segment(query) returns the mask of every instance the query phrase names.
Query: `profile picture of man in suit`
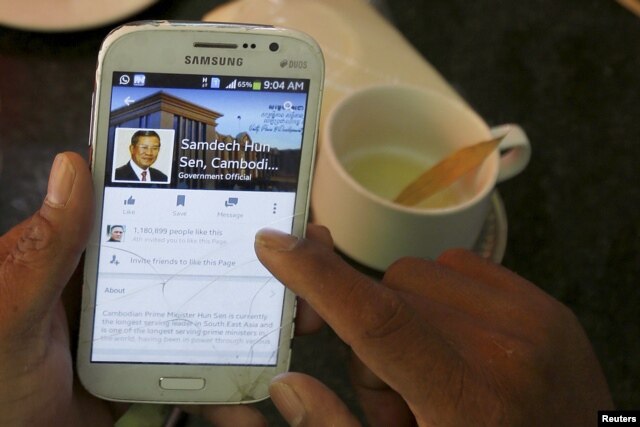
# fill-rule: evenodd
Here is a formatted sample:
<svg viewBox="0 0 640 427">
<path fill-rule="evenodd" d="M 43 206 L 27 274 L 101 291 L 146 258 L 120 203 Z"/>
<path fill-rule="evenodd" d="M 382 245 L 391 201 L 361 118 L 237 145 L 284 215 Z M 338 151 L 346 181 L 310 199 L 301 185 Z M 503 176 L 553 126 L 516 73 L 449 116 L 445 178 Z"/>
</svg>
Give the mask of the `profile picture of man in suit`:
<svg viewBox="0 0 640 427">
<path fill-rule="evenodd" d="M 129 148 L 130 160 L 126 163 L 115 169 L 114 175 L 114 179 L 118 181 L 122 181 L 148 183 L 168 183 L 169 179 L 167 175 L 160 170 L 152 167 L 158 158 L 161 148 L 161 138 L 157 131 L 144 129 L 135 131 L 131 137 Z"/>
</svg>

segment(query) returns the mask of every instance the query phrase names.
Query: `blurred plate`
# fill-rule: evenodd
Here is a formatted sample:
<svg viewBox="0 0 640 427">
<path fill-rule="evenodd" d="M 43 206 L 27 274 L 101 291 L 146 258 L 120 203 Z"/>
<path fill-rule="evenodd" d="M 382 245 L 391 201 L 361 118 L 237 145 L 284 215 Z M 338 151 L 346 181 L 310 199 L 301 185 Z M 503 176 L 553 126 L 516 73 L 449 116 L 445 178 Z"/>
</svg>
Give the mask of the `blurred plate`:
<svg viewBox="0 0 640 427">
<path fill-rule="evenodd" d="M 0 0 L 0 24 L 25 30 L 46 31 L 53 32 L 83 30 L 104 25 L 121 20 L 137 13 L 158 1 L 156 0 L 24 0 Z"/>
<path fill-rule="evenodd" d="M 367 86 L 400 84 L 426 87 L 460 101 L 465 102 L 432 65 L 416 51 L 410 42 L 372 6 L 375 1 L 350 0 L 235 0 L 217 6 L 203 17 L 203 21 L 232 22 L 249 22 L 282 26 L 302 31 L 313 37 L 322 48 L 326 68 L 320 129 L 324 128 L 324 121 L 334 107 L 345 97 Z"/>
</svg>

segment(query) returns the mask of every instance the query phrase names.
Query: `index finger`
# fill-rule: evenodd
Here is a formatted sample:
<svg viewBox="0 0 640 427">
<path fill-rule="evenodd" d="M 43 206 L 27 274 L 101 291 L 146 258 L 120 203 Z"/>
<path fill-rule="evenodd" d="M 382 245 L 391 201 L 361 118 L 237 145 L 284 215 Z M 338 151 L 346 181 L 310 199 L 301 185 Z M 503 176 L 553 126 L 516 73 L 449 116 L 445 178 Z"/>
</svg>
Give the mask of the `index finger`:
<svg viewBox="0 0 640 427">
<path fill-rule="evenodd" d="M 385 287 L 354 269 L 332 251 L 317 242 L 301 239 L 273 230 L 261 230 L 256 236 L 255 248 L 259 259 L 276 277 L 292 290 L 307 300 L 343 340 L 349 344 L 362 361 L 384 381 L 401 394 L 409 402 L 420 402 L 424 404 L 426 391 L 432 390 L 445 379 L 450 380 L 454 367 L 458 367 L 460 360 L 455 351 L 441 335 L 439 331 L 424 322 L 394 290 Z M 435 392 L 429 404 L 440 405 Z"/>
</svg>

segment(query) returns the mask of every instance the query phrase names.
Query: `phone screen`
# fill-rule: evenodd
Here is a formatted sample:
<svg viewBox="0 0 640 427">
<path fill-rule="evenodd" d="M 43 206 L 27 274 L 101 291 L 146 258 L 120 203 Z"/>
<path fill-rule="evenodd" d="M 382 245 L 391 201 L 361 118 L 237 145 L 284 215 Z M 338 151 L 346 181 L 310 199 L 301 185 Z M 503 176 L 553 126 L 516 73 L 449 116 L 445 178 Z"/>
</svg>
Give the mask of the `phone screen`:
<svg viewBox="0 0 640 427">
<path fill-rule="evenodd" d="M 91 362 L 274 366 L 277 362 L 285 289 L 258 261 L 252 248 L 256 231 L 266 226 L 291 233 L 296 214 L 296 197 L 310 80 L 303 79 L 269 78 L 262 76 L 209 76 L 122 71 L 113 73 L 102 208 Z"/>
</svg>

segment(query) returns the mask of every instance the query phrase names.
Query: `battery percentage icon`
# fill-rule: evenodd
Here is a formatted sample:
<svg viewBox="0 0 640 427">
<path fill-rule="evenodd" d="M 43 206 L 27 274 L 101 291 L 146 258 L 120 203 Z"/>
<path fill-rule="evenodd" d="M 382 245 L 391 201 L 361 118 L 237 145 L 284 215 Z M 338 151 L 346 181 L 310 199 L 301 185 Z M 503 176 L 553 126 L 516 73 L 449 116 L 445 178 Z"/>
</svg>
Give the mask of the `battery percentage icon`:
<svg viewBox="0 0 640 427">
<path fill-rule="evenodd" d="M 261 90 L 262 85 L 261 81 L 256 81 L 258 80 L 254 81 L 253 81 L 252 85 L 252 89 L 255 90 Z"/>
</svg>

